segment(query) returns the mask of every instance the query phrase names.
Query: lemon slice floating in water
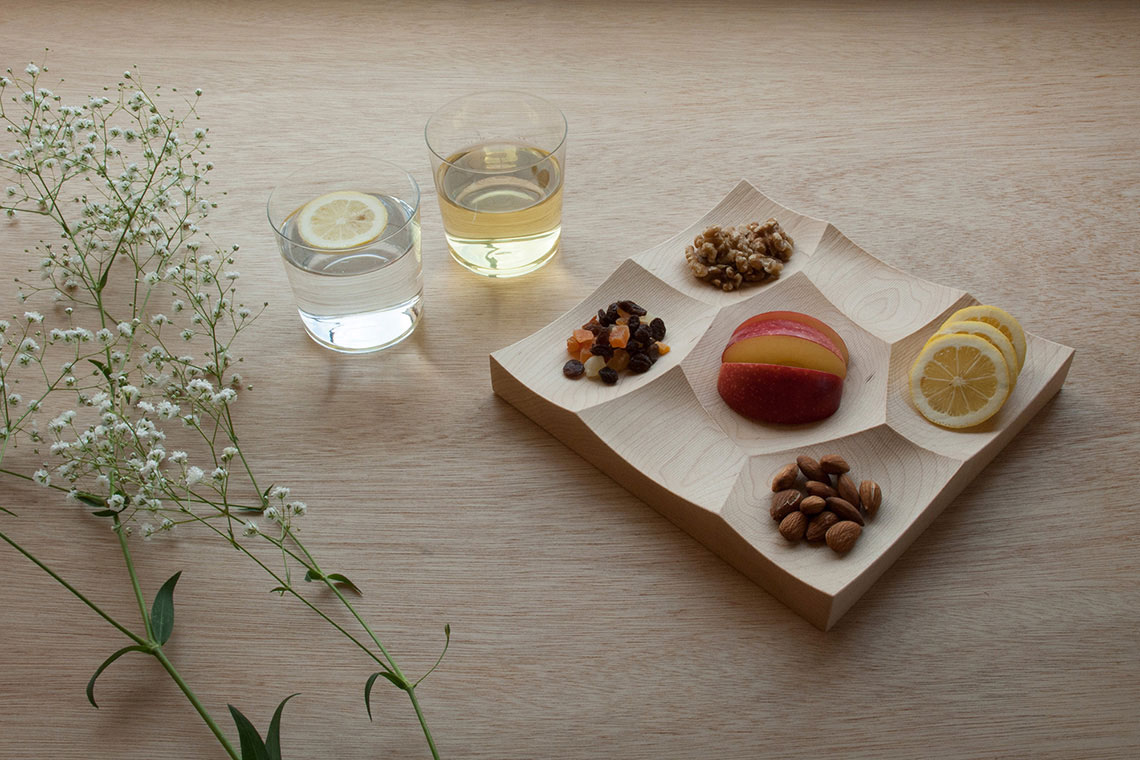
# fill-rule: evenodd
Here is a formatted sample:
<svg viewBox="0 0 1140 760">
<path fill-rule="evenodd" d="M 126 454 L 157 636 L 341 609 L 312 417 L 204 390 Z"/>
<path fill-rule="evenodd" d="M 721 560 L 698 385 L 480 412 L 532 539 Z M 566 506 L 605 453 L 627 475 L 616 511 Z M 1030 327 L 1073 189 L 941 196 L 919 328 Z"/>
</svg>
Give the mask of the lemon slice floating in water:
<svg viewBox="0 0 1140 760">
<path fill-rule="evenodd" d="M 297 218 L 297 230 L 305 244 L 322 249 L 341 250 L 362 245 L 380 236 L 387 226 L 388 214 L 384 205 L 377 197 L 356 191 L 337 191 L 320 196 L 308 202 L 300 211 Z"/>
<path fill-rule="evenodd" d="M 994 415 L 1002 406 L 1010 392 L 1010 373 L 1000 350 L 984 338 L 970 334 L 950 334 L 933 337 L 923 349 L 910 370 L 909 383 L 913 402 L 920 413 L 934 423 L 951 428 L 964 428 L 979 424 Z"/>
</svg>

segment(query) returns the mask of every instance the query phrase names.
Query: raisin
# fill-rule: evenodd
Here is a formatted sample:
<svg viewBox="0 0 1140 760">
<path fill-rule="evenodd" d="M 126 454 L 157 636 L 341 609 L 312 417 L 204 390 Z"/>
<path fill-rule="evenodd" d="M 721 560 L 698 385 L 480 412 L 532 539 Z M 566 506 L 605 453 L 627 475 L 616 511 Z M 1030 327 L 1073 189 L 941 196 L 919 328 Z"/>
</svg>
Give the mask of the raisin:
<svg viewBox="0 0 1140 760">
<path fill-rule="evenodd" d="M 563 374 L 568 378 L 576 378 L 584 374 L 584 367 L 583 363 L 577 360 L 572 359 L 567 361 L 563 367 Z"/>
<path fill-rule="evenodd" d="M 643 316 L 647 314 L 646 310 L 630 300 L 627 300 L 618 302 L 618 306 L 629 314 L 639 316 Z"/>
<path fill-rule="evenodd" d="M 603 332 L 605 332 L 605 328 L 596 322 L 592 321 L 584 325 L 583 324 L 583 329 L 588 330 L 596 336 L 597 335 Z"/>
<path fill-rule="evenodd" d="M 652 365 L 652 360 L 644 353 L 638 353 L 631 356 L 627 369 L 636 374 L 640 374 L 649 370 Z"/>
<path fill-rule="evenodd" d="M 619 377 L 617 371 L 610 367 L 604 367 L 599 372 L 599 378 L 608 385 L 612 385 L 617 383 Z"/>
<path fill-rule="evenodd" d="M 608 326 L 611 322 L 606 311 L 599 309 L 597 315 L 597 319 L 600 325 L 604 326 Z"/>
<path fill-rule="evenodd" d="M 652 365 L 656 363 L 660 356 L 659 349 L 656 343 L 652 343 L 647 349 L 645 353 Z"/>
<path fill-rule="evenodd" d="M 663 339 L 666 334 L 666 327 L 664 321 L 659 317 L 653 319 L 650 324 L 650 329 L 653 339 L 658 341 Z"/>
<path fill-rule="evenodd" d="M 615 324 L 620 317 L 617 303 L 611 303 L 605 314 L 608 324 Z"/>
<path fill-rule="evenodd" d="M 610 345 L 610 329 L 604 329 L 596 334 L 595 343 L 602 345 Z"/>
<path fill-rule="evenodd" d="M 641 324 L 640 319 L 637 315 L 633 315 L 628 318 L 627 325 L 630 331 L 631 335 L 633 335 Z"/>
<path fill-rule="evenodd" d="M 590 348 L 591 355 L 601 356 L 608 361 L 613 355 L 614 350 L 611 346 L 595 343 Z"/>
<path fill-rule="evenodd" d="M 636 341 L 644 345 L 649 345 L 653 340 L 649 327 L 645 325 L 640 325 L 633 336 Z"/>
</svg>

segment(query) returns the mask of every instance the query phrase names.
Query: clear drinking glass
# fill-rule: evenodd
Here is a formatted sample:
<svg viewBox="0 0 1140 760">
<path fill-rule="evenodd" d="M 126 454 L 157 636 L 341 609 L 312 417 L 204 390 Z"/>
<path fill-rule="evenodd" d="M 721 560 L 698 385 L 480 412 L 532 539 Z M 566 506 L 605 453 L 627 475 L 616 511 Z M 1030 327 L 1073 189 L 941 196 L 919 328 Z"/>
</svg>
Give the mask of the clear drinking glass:
<svg viewBox="0 0 1140 760">
<path fill-rule="evenodd" d="M 409 173 L 386 161 L 352 158 L 322 160 L 293 172 L 272 191 L 266 208 L 274 231 L 302 322 L 309 335 L 320 345 L 342 352 L 363 353 L 394 345 L 411 334 L 421 317 L 423 299 L 419 187 Z"/>
<path fill-rule="evenodd" d="M 512 277 L 530 272 L 546 264 L 557 253 L 561 230 L 562 194 L 567 123 L 560 109 L 542 98 L 519 92 L 482 92 L 461 97 L 443 106 L 430 117 L 425 129 L 444 228 L 451 255 L 462 266 L 489 277 Z"/>
</svg>

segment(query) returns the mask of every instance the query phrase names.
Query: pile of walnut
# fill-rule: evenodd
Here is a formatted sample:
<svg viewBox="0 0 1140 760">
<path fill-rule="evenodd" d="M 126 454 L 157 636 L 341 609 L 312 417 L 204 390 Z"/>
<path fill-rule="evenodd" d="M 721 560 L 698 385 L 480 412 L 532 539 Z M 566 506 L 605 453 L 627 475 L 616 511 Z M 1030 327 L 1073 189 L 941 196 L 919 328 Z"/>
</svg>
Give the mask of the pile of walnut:
<svg viewBox="0 0 1140 760">
<path fill-rule="evenodd" d="M 794 543 L 805 537 L 810 542 L 825 541 L 830 548 L 841 555 L 852 549 L 865 524 L 864 517 L 873 518 L 882 504 L 881 486 L 870 480 L 863 480 L 858 487 L 849 473 L 851 467 L 839 455 L 826 455 L 818 461 L 808 456 L 799 456 L 797 461 L 782 468 L 772 481 L 773 498 L 770 514 L 779 524 L 779 532 L 786 539 Z M 802 492 L 796 485 L 801 472 L 807 481 Z"/>
<path fill-rule="evenodd" d="M 695 238 L 693 244 L 686 247 L 685 254 L 689 266 L 694 276 L 726 291 L 731 291 L 741 287 L 743 283 L 762 283 L 778 278 L 784 263 L 791 257 L 795 243 L 782 229 L 776 219 L 768 219 L 765 223 L 753 222 L 744 226 L 727 227 L 711 226 Z"/>
</svg>

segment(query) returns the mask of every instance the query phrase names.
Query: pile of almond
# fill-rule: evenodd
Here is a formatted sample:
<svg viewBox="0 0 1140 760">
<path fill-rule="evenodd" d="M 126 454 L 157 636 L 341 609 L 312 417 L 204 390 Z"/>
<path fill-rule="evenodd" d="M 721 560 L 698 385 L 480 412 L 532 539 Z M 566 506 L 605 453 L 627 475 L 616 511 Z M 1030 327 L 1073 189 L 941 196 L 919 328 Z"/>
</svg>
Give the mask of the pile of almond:
<svg viewBox="0 0 1140 760">
<path fill-rule="evenodd" d="M 805 537 L 810 542 L 824 541 L 836 553 L 845 554 L 852 549 L 865 524 L 864 516 L 873 519 L 882 503 L 882 490 L 873 480 L 863 480 L 857 487 L 847 462 L 839 455 L 826 455 L 818 461 L 808 456 L 799 456 L 796 461 L 783 467 L 772 480 L 773 497 L 770 514 L 779 525 L 778 531 L 787 540 L 794 543 Z M 801 472 L 806 481 L 801 491 L 798 482 Z"/>
</svg>

